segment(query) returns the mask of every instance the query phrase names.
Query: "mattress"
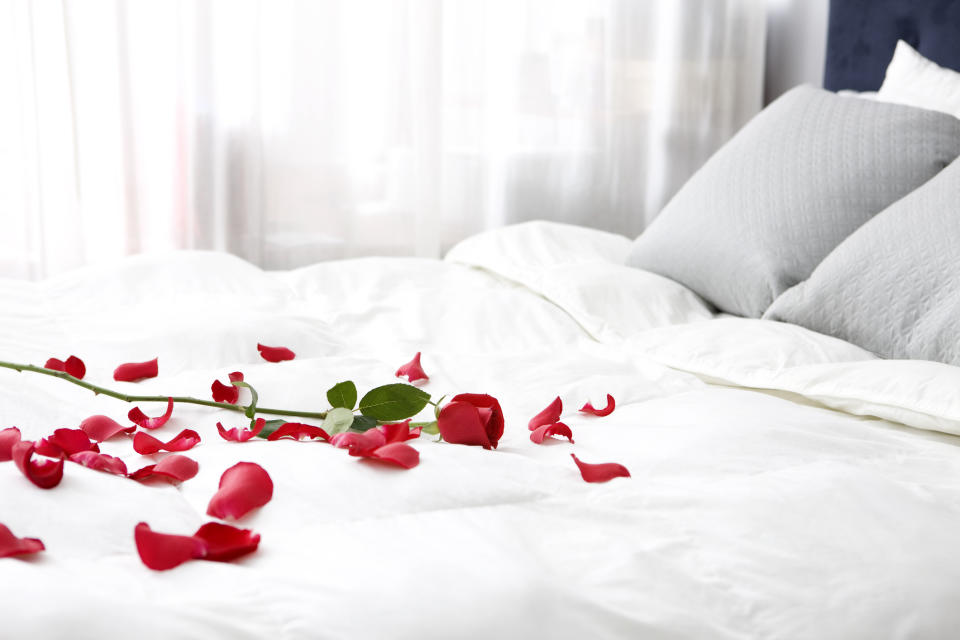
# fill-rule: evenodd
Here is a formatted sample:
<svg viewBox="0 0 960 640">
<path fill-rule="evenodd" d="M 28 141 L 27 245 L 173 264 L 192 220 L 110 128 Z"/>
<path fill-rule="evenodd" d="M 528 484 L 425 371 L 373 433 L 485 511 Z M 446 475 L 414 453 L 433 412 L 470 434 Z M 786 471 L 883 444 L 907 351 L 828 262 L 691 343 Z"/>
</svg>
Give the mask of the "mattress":
<svg viewBox="0 0 960 640">
<path fill-rule="evenodd" d="M 798 638 L 952 637 L 960 626 L 960 562 L 954 548 L 960 524 L 960 422 L 955 367 L 885 360 L 847 343 L 782 323 L 718 316 L 694 294 L 666 278 L 623 266 L 630 239 L 567 225 L 532 223 L 481 234 L 454 248 L 445 261 L 387 258 L 332 261 L 289 272 L 266 272 L 227 254 L 193 252 L 141 257 L 36 283 L 0 281 L 0 359 L 41 364 L 50 356 L 79 355 L 87 362 L 87 380 L 138 393 L 206 395 L 213 380 L 239 369 L 258 390 L 263 404 L 312 411 L 326 409 L 325 389 L 348 378 L 364 389 L 393 381 L 396 368 L 420 351 L 430 394 L 490 393 L 502 403 L 507 425 L 497 450 L 448 444 L 426 435 L 413 442 L 421 463 L 410 471 L 365 463 L 323 443 L 253 440 L 238 445 L 218 438 L 215 425 L 242 426 L 235 413 L 181 404 L 156 435 L 164 440 L 189 427 L 204 438 L 188 455 L 199 462 L 199 475 L 179 485 L 143 484 L 69 463 L 62 484 L 48 492 L 32 486 L 12 463 L 0 463 L 0 520 L 18 534 L 42 538 L 48 550 L 29 559 L 0 559 L 0 637 L 275 638 Z M 239 461 L 255 462 L 267 469 L 275 485 L 273 501 L 239 522 L 262 535 L 259 551 L 232 563 L 189 562 L 170 571 L 152 572 L 138 558 L 132 531 L 141 520 L 163 533 L 189 533 L 210 519 L 204 512 L 224 470 Z M 98 413 L 123 421 L 129 405 L 44 376 L 0 370 L 0 427 L 16 425 L 32 440 Z M 526 422 L 558 395 L 575 439 L 531 443 Z M 598 485 L 583 482 L 569 454 L 588 462 L 618 462 L 632 474 Z M 134 384 L 110 380 L 116 364 L 159 357 L 160 376 Z M 298 354 L 293 361 L 272 364 L 259 358 L 256 343 L 285 345 Z M 148 462 L 121 439 L 101 446 L 134 469 Z M 575 410 L 586 401 L 602 405 L 607 393 L 617 398 L 615 412 L 601 419 Z"/>
</svg>

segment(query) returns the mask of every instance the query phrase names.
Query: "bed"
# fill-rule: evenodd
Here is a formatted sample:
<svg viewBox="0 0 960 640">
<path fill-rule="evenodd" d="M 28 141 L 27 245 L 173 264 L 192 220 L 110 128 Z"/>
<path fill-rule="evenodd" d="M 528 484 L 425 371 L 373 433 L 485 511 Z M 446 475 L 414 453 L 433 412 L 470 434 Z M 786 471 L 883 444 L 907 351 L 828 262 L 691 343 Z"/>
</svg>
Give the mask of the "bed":
<svg viewBox="0 0 960 640">
<path fill-rule="evenodd" d="M 118 265 L 85 269 L 37 283 L 0 281 L 0 360 L 39 364 L 52 356 L 83 355 L 87 379 L 131 394 L 202 395 L 231 371 L 242 371 L 265 404 L 312 412 L 326 407 L 325 389 L 348 378 L 364 389 L 396 380 L 394 371 L 417 351 L 430 378 L 421 388 L 435 396 L 472 391 L 498 397 L 507 425 L 495 451 L 418 437 L 419 466 L 404 470 L 356 458 L 322 442 L 265 441 L 230 442 L 217 436 L 216 423 L 242 427 L 242 416 L 223 410 L 178 404 L 170 421 L 153 433 L 163 441 L 190 427 L 203 438 L 188 454 L 200 464 L 197 475 L 182 483 L 141 482 L 71 464 L 54 490 L 37 489 L 14 464 L 0 462 L 0 521 L 20 536 L 42 537 L 45 552 L 0 561 L 0 637 L 308 638 L 950 638 L 960 626 L 960 562 L 955 551 L 960 512 L 960 367 L 932 361 L 887 359 L 845 340 L 791 323 L 726 313 L 675 279 L 628 265 L 633 239 L 575 226 L 536 221 L 486 232 L 457 245 L 443 260 L 370 258 L 323 263 L 288 272 L 267 272 L 226 254 L 191 252 L 131 258 Z M 188 562 L 168 571 L 151 571 L 139 559 L 133 530 L 142 521 L 158 531 L 187 534 L 211 519 L 205 512 L 225 469 L 242 460 L 270 471 L 273 500 L 237 521 L 262 536 L 256 552 L 230 562 Z M 0 427 L 16 425 L 28 440 L 100 413 L 124 421 L 129 405 L 51 377 L 0 369 Z M 574 438 L 532 443 L 526 423 L 558 396 Z M 631 475 L 602 483 L 585 483 L 570 453 L 588 463 L 621 463 Z M 138 382 L 113 382 L 117 363 L 158 357 L 160 375 Z M 121 436 L 99 445 L 134 469 L 164 456 L 141 456 Z M 285 345 L 297 353 L 292 361 L 266 362 L 257 343 Z M 587 401 L 601 407 L 608 393 L 616 399 L 616 409 L 604 418 L 577 411 Z"/>
</svg>

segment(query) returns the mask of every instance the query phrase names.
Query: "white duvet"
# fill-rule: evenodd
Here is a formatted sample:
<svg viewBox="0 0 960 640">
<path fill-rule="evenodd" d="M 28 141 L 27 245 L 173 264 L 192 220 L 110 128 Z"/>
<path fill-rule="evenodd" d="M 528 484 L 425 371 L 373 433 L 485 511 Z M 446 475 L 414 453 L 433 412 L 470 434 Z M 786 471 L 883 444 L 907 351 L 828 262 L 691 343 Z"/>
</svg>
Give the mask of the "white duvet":
<svg viewBox="0 0 960 640">
<path fill-rule="evenodd" d="M 579 228 L 537 222 L 479 235 L 455 248 L 446 260 L 368 259 L 326 263 L 286 273 L 267 273 L 235 258 L 206 252 L 144 257 L 35 284 L 0 282 L 0 359 L 34 362 L 75 354 L 85 358 L 89 380 L 138 392 L 205 396 L 213 379 L 240 368 L 259 391 L 264 405 L 323 410 L 325 388 L 351 378 L 363 389 L 390 382 L 395 368 L 421 350 L 431 393 L 487 392 L 501 399 L 508 425 L 497 451 L 418 440 L 422 463 L 410 472 L 368 465 L 324 444 L 256 441 L 237 445 L 220 440 L 213 425 L 242 426 L 234 414 L 178 406 L 163 435 L 194 427 L 205 440 L 188 454 L 200 463 L 200 475 L 178 486 L 150 486 L 69 464 L 61 486 L 47 492 L 31 485 L 11 463 L 0 463 L 0 520 L 18 535 L 42 538 L 48 550 L 30 560 L 0 559 L 0 637 L 141 638 L 951 638 L 960 630 L 960 557 L 955 550 L 960 523 L 960 440 L 944 432 L 960 433 L 960 372 L 944 365 L 881 361 L 854 346 L 788 325 L 714 316 L 696 296 L 670 280 L 622 266 L 628 239 Z M 243 459 L 266 467 L 276 485 L 272 502 L 240 522 L 263 535 L 259 552 L 233 563 L 191 562 L 161 574 L 142 566 L 133 543 L 133 525 L 143 520 L 160 532 L 190 534 L 200 525 L 222 471 Z M 26 438 L 37 438 L 99 412 L 123 420 L 129 406 L 42 376 L 0 371 L 0 426 L 19 425 Z M 526 421 L 560 394 L 576 442 L 530 443 Z M 621 462 L 633 476 L 603 484 L 583 483 L 569 453 L 587 462 Z M 114 365 L 158 356 L 161 376 L 135 385 L 110 381 Z M 256 342 L 290 346 L 296 360 L 273 365 L 258 358 Z M 600 404 L 608 392 L 617 398 L 617 411 L 603 419 L 575 412 L 587 399 Z M 134 469 L 147 463 L 121 442 L 103 445 Z"/>
</svg>

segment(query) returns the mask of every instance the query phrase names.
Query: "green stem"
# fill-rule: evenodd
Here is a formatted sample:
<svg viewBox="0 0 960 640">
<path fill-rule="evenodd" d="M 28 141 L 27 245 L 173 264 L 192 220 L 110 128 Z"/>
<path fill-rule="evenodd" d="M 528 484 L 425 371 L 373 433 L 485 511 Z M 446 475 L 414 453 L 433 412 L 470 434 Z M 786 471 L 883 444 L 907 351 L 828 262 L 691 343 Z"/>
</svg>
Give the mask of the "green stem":
<svg viewBox="0 0 960 640">
<path fill-rule="evenodd" d="M 130 403 L 139 402 L 167 402 L 169 397 L 176 403 L 194 404 L 243 413 L 246 407 L 184 396 L 142 395 L 135 395 L 125 394 L 78 379 L 66 373 L 32 365 L 0 361 L 0 368 L 12 369 L 19 372 L 28 371 L 58 378 L 87 389 L 94 393 L 111 397 Z M 326 417 L 326 412 L 318 412 L 296 411 L 256 407 L 256 413 L 294 417 L 312 418 L 322 420 Z"/>
</svg>

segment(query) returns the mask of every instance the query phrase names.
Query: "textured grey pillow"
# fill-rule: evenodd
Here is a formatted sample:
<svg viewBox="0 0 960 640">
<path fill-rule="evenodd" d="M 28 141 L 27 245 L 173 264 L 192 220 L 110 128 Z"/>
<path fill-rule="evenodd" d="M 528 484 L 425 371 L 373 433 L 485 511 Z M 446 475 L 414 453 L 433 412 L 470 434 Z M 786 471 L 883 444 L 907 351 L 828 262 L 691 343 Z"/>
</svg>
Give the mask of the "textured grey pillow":
<svg viewBox="0 0 960 640">
<path fill-rule="evenodd" d="M 688 181 L 632 247 L 627 263 L 663 275 L 684 284 L 723 311 L 758 318 L 779 294 L 808 277 L 815 266 L 838 244 L 871 217 L 930 179 L 960 154 L 960 120 L 949 115 L 911 107 L 842 96 L 808 86 L 794 88 L 761 112 L 722 148 Z"/>
<path fill-rule="evenodd" d="M 846 340 L 885 357 L 934 360 L 960 366 L 960 159 L 930 181 L 870 220 L 837 247 L 813 272 L 809 279 L 785 292 L 770 307 L 764 317 L 793 323 Z"/>
</svg>

